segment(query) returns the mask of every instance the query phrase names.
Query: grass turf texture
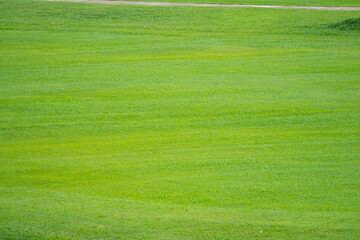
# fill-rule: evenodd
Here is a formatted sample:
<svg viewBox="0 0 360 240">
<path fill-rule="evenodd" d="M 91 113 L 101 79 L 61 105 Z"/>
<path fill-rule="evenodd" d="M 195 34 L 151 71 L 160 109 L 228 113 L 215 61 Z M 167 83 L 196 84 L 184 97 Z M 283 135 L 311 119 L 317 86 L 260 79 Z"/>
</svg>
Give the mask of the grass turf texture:
<svg viewBox="0 0 360 240">
<path fill-rule="evenodd" d="M 0 73 L 1 82 L 0 115 L 0 239 L 98 239 L 102 238 L 149 239 L 360 239 L 359 169 L 359 106 L 360 40 L 358 30 L 342 30 L 332 26 L 359 17 L 359 12 L 270 9 L 244 9 L 173 7 L 123 6 L 92 4 L 0 0 L 0 7 Z"/>
<path fill-rule="evenodd" d="M 350 18 L 352 19 L 347 19 L 343 21 L 336 23 L 331 24 L 328 26 L 335 29 L 344 30 L 355 30 L 359 31 L 360 29 L 360 18 Z"/>
<path fill-rule="evenodd" d="M 358 0 L 315 0 L 317 1 L 309 0 L 127 0 L 129 1 L 152 2 L 178 2 L 183 3 L 181 2 L 192 3 L 202 3 L 225 4 L 248 4 L 269 5 L 275 5 L 298 6 L 360 6 L 360 1 Z M 117 0 L 112 0 L 115 1 Z"/>
</svg>

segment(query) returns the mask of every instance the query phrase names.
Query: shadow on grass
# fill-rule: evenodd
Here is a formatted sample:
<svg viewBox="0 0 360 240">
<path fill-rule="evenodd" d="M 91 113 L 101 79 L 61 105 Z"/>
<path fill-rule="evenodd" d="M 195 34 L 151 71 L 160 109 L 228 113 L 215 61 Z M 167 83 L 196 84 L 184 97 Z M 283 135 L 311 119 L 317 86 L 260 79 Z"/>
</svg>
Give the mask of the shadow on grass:
<svg viewBox="0 0 360 240">
<path fill-rule="evenodd" d="M 359 31 L 360 29 L 360 18 L 352 18 L 340 22 L 334 23 L 327 25 L 328 29 L 329 28 L 340 30 L 355 30 Z"/>
</svg>

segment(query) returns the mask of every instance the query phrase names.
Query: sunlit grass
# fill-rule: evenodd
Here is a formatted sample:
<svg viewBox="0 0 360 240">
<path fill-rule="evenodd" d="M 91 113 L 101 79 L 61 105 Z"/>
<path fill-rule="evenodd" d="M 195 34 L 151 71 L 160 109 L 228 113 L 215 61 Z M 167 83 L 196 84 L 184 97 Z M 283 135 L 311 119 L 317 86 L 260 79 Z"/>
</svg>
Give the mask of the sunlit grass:
<svg viewBox="0 0 360 240">
<path fill-rule="evenodd" d="M 231 9 L 133 6 L 2 0 L 0 4 L 0 168 L 0 238 L 7 239 L 291 239 L 358 239 L 360 234 L 359 224 L 359 72 L 360 66 L 359 31 L 330 27 L 358 17 L 358 12 L 270 9 Z"/>
</svg>

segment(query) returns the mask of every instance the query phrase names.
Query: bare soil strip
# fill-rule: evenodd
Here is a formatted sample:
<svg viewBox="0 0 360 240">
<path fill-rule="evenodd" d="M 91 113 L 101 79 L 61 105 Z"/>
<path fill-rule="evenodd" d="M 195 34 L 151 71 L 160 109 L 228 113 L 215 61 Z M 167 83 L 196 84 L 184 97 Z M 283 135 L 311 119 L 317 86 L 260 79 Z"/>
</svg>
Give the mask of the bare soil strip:
<svg viewBox="0 0 360 240">
<path fill-rule="evenodd" d="M 280 8 L 301 9 L 305 9 L 326 10 L 360 10 L 360 7 L 337 7 L 315 6 L 290 6 L 268 5 L 248 5 L 226 4 L 211 4 L 189 3 L 181 3 L 159 2 L 143 2 L 121 1 L 99 0 L 45 0 L 47 1 L 51 1 L 72 2 L 81 2 L 92 3 L 115 4 L 138 5 L 164 6 L 184 6 L 207 7 L 242 7 L 265 8 Z"/>
</svg>

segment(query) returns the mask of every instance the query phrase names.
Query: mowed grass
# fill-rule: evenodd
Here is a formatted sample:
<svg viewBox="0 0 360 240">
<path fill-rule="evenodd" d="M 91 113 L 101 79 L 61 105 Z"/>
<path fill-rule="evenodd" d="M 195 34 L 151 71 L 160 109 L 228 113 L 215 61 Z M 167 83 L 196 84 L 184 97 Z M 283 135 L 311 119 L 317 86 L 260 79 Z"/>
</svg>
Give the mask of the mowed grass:
<svg viewBox="0 0 360 240">
<path fill-rule="evenodd" d="M 275 5 L 298 6 L 360 6 L 360 0 L 315 0 L 317 1 L 311 0 L 124 0 L 129 1 L 152 2 L 178 2 L 183 3 L 181 2 L 192 3 L 202 3 L 225 4 L 248 4 L 269 5 Z M 111 0 L 114 1 L 120 1 L 118 0 Z"/>
<path fill-rule="evenodd" d="M 274 9 L 124 6 L 95 4 L 0 0 L 0 239 L 360 239 L 359 118 L 360 35 L 356 27 L 342 27 L 360 16 L 359 12 Z"/>
</svg>

